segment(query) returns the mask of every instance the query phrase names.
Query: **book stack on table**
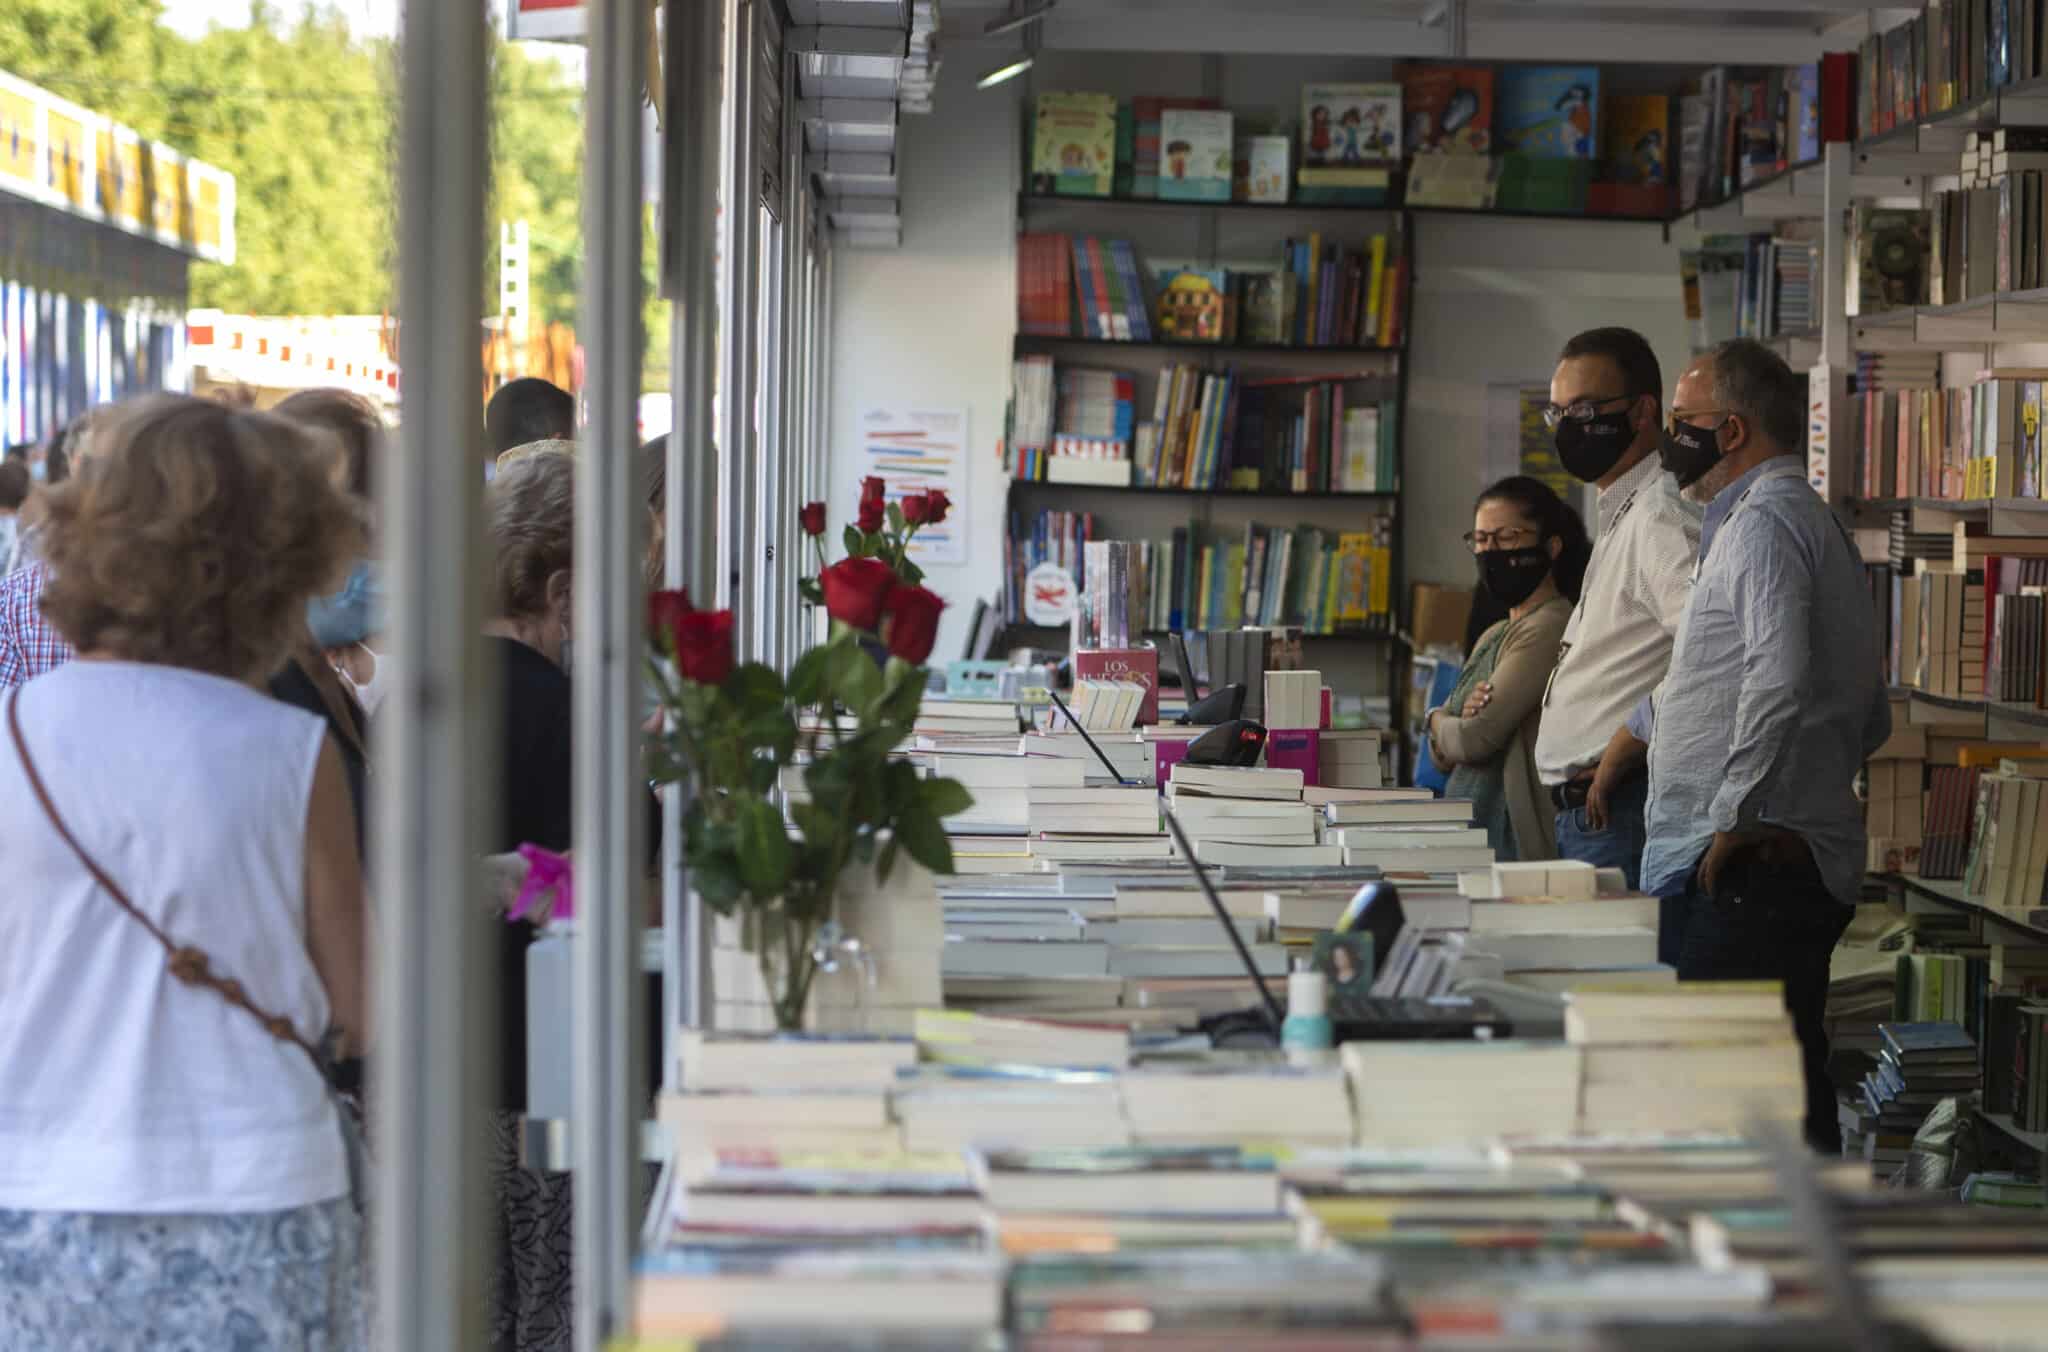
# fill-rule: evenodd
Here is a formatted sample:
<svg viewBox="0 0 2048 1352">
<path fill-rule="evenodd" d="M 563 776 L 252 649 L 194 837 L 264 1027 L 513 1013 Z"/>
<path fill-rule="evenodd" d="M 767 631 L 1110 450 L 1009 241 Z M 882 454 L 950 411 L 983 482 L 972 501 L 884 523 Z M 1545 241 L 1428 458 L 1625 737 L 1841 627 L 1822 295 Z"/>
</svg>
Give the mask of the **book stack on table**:
<svg viewBox="0 0 2048 1352">
<path fill-rule="evenodd" d="M 1340 851 L 1336 862 L 1355 867 L 1373 867 L 1387 873 L 1447 876 L 1492 865 L 1495 858 L 1484 829 L 1474 824 L 1470 799 L 1436 798 L 1421 790 L 1393 789 L 1347 791 L 1331 789 L 1321 805 L 1325 842 Z"/>
<path fill-rule="evenodd" d="M 1778 982 L 1693 982 L 1574 990 L 1566 997 L 1565 1036 L 1584 1056 L 1579 1128 L 1582 1133 L 1735 1131 L 1758 1119 L 1797 1124 L 1806 1112 L 1801 1058 Z"/>
<path fill-rule="evenodd" d="M 1947 1022 L 1890 1022 L 1879 1025 L 1881 1045 L 1875 1066 L 1862 1080 L 1856 1125 L 1864 1159 L 1877 1174 L 1888 1176 L 1905 1162 L 1914 1136 L 1934 1107 L 1946 1097 L 1973 1099 L 1982 1083 L 1976 1042 L 1958 1024 Z"/>
<path fill-rule="evenodd" d="M 1199 860 L 1206 864 L 1297 867 L 1342 865 L 1341 849 L 1319 843 L 1314 810 L 1303 798 L 1304 777 L 1300 769 L 1248 768 L 1182 764 L 1171 767 L 1165 793 Z"/>
</svg>

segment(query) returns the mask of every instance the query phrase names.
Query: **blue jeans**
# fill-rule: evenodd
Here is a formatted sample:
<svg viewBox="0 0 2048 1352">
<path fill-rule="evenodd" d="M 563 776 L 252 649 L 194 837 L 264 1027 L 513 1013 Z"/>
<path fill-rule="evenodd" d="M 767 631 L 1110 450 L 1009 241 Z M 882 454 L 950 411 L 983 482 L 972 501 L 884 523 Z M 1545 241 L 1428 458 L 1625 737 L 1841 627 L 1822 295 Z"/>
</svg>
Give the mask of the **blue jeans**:
<svg viewBox="0 0 2048 1352">
<path fill-rule="evenodd" d="M 1639 888 L 1641 863 L 1646 842 L 1647 775 L 1639 772 L 1618 786 L 1608 802 L 1608 819 L 1605 829 L 1595 830 L 1588 825 L 1585 806 L 1559 810 L 1555 818 L 1555 842 L 1559 858 L 1623 870 L 1630 890 Z"/>
</svg>

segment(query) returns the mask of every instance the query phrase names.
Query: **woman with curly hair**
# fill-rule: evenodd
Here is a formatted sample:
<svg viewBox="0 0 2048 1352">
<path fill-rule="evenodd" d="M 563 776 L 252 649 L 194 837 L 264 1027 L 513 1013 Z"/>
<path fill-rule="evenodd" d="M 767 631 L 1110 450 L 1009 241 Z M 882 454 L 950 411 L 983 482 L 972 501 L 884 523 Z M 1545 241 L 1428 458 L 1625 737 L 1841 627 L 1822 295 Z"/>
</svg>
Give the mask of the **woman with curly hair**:
<svg viewBox="0 0 2048 1352">
<path fill-rule="evenodd" d="M 78 655 L 0 698 L 0 822 L 4 822 L 7 888 L 0 900 L 0 1272 L 0 1346 L 15 1348 L 259 1347 L 344 1352 L 365 1346 L 361 1241 L 342 1120 L 322 1076 L 322 1052 L 362 1049 L 366 1038 L 365 901 L 343 768 L 321 720 L 262 693 L 304 625 L 307 599 L 330 590 L 363 548 L 360 509 L 329 478 L 329 447 L 289 421 L 164 394 L 97 414 L 90 471 L 49 492 L 38 548 L 50 571 L 41 610 Z"/>
</svg>

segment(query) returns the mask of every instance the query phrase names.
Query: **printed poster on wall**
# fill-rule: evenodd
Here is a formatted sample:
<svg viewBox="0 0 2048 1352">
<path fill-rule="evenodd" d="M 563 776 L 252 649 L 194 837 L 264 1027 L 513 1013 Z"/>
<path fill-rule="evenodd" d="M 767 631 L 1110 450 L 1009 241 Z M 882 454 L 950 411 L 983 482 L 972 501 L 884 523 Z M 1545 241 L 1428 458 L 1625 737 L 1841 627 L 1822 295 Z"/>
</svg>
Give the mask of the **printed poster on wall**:
<svg viewBox="0 0 2048 1352">
<path fill-rule="evenodd" d="M 967 508 L 967 409 L 874 409 L 862 414 L 862 476 L 877 475 L 884 479 L 890 503 L 910 494 L 936 488 L 945 490 L 952 506 L 944 523 L 920 528 L 911 543 L 910 556 L 921 564 L 963 564 L 966 560 L 963 526 Z"/>
<path fill-rule="evenodd" d="M 1557 455 L 1552 431 L 1545 424 L 1543 412 L 1549 401 L 1548 385 L 1530 385 L 1521 388 L 1518 399 L 1517 422 L 1520 473 L 1541 480 L 1568 503 L 1576 501 L 1578 482 L 1563 467 Z"/>
</svg>

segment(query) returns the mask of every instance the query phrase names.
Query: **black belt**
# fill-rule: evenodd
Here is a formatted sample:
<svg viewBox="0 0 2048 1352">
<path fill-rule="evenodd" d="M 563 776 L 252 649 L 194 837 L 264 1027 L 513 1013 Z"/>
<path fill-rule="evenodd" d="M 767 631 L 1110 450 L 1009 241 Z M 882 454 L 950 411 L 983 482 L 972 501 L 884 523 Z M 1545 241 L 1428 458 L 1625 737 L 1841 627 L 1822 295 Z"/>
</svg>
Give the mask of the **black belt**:
<svg viewBox="0 0 2048 1352">
<path fill-rule="evenodd" d="M 1550 796 L 1555 808 L 1560 811 L 1566 811 L 1583 806 L 1587 801 L 1591 783 L 1590 779 L 1584 780 L 1570 780 L 1550 787 Z"/>
<path fill-rule="evenodd" d="M 1561 784 L 1550 786 L 1549 793 L 1554 806 L 1559 811 L 1566 811 L 1585 806 L 1593 780 L 1590 776 L 1582 779 L 1568 780 Z M 1629 773 L 1616 785 L 1617 790 L 1631 783 L 1645 770 L 1639 767 Z"/>
</svg>

